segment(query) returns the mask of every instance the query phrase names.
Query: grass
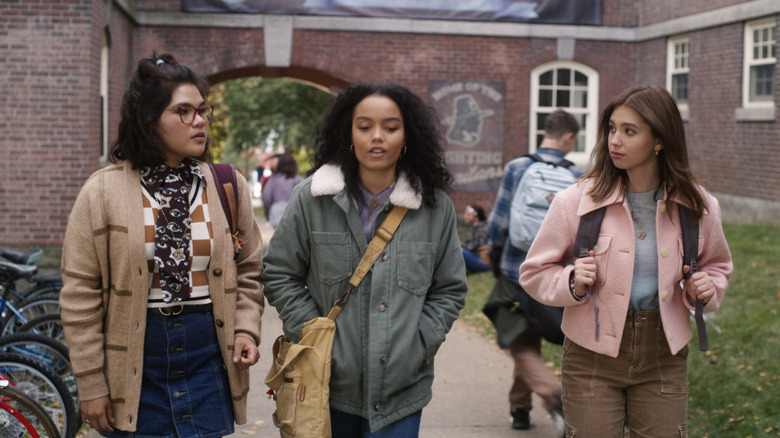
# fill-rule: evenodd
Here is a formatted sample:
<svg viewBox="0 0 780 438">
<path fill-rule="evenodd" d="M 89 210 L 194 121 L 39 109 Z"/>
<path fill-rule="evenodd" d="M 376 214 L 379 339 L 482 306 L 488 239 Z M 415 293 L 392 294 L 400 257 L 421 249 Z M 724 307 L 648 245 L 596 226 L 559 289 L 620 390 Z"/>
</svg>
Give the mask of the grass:
<svg viewBox="0 0 780 438">
<path fill-rule="evenodd" d="M 689 345 L 689 436 L 704 438 L 731 437 L 750 438 L 780 436 L 780 413 L 778 409 L 780 397 L 780 319 L 777 314 L 780 303 L 780 227 L 752 225 L 723 225 L 734 262 L 734 271 L 723 305 L 710 320 L 709 328 L 710 350 L 705 352 L 698 351 L 698 340 L 695 334 Z M 469 274 L 469 293 L 461 319 L 493 340 L 496 332 L 481 310 L 495 283 L 492 273 Z M 560 369 L 560 346 L 544 342 L 543 356 L 557 373 Z"/>
</svg>

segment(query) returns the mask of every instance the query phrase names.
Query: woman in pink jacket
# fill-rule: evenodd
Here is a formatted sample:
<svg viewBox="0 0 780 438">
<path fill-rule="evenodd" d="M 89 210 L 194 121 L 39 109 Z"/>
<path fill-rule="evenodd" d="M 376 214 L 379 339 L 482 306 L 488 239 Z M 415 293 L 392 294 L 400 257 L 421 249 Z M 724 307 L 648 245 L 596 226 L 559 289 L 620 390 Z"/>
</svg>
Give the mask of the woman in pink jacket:
<svg viewBox="0 0 780 438">
<path fill-rule="evenodd" d="M 689 168 L 683 124 L 674 98 L 659 86 L 632 87 L 613 99 L 602 112 L 599 124 L 599 139 L 592 155 L 593 166 L 574 186 L 557 194 L 520 271 L 520 284 L 534 298 L 546 304 L 565 307 L 562 329 L 566 337 L 562 352 L 563 407 L 568 437 L 623 437 L 625 425 L 635 437 L 684 437 L 687 432 L 687 345 L 692 337 L 690 314 L 697 298 L 703 300 L 705 313 L 720 307 L 733 269 L 730 252 L 722 230 L 720 209 L 717 200 L 707 192 Z M 688 206 L 699 224 L 698 271 L 681 286 L 684 271 L 682 236 L 677 206 Z M 572 249 L 581 215 L 606 206 L 597 243 L 587 257 L 577 258 Z"/>
</svg>

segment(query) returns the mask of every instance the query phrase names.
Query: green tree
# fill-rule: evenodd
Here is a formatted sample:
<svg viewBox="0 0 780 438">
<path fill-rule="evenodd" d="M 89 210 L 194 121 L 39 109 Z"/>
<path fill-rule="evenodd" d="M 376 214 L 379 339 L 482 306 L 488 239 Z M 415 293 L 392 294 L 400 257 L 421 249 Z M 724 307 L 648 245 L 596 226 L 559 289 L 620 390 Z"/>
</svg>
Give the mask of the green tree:
<svg viewBox="0 0 780 438">
<path fill-rule="evenodd" d="M 255 77 L 223 82 L 214 86 L 210 100 L 216 107 L 215 121 L 212 125 L 211 136 L 215 150 L 226 153 L 240 154 L 260 149 L 281 147 L 296 155 L 303 149 L 313 146 L 317 127 L 332 99 L 331 94 L 309 85 L 290 79 L 264 79 Z"/>
</svg>

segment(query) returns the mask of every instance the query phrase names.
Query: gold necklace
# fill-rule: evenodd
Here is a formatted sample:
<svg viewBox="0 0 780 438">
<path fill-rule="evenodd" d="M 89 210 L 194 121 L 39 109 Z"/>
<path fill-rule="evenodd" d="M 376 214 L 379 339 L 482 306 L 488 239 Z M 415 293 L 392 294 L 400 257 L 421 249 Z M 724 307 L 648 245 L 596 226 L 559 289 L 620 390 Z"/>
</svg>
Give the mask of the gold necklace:
<svg viewBox="0 0 780 438">
<path fill-rule="evenodd" d="M 655 201 L 655 191 L 652 195 L 648 201 L 638 209 L 634 209 L 631 199 L 630 193 L 626 192 L 626 198 L 630 206 L 632 220 L 636 221 L 639 229 L 636 232 L 636 237 L 641 240 L 645 239 L 647 235 L 646 231 L 644 229 L 644 219 L 647 215 L 643 213 L 640 217 L 640 213 L 644 211 L 645 207 L 650 207 L 651 202 Z"/>
</svg>

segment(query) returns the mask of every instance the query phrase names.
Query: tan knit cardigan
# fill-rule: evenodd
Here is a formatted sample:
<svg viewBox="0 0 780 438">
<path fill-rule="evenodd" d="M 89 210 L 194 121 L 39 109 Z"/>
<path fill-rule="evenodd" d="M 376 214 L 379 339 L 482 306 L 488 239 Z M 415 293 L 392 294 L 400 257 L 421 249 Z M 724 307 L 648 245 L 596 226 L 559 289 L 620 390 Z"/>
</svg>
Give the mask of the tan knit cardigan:
<svg viewBox="0 0 780 438">
<path fill-rule="evenodd" d="M 142 380 L 143 348 L 149 288 L 149 272 L 146 258 L 140 174 L 126 161 L 98 170 L 85 183 L 78 196 L 70 216 L 63 246 L 62 271 L 64 284 L 61 294 L 62 320 L 81 399 L 88 400 L 110 395 L 117 428 L 135 432 Z M 237 262 L 233 262 L 233 249 L 229 229 L 209 167 L 202 163 L 200 167 L 205 176 L 214 238 L 208 274 L 210 294 L 214 307 L 213 316 L 222 355 L 228 373 L 236 423 L 246 423 L 246 406 L 250 374 L 234 364 L 232 358 L 234 335 L 251 336 L 259 346 L 264 299 L 259 281 L 263 243 L 253 212 L 248 186 L 244 178 L 237 174 L 239 198 L 238 213 L 238 228 L 245 245 Z"/>
</svg>

